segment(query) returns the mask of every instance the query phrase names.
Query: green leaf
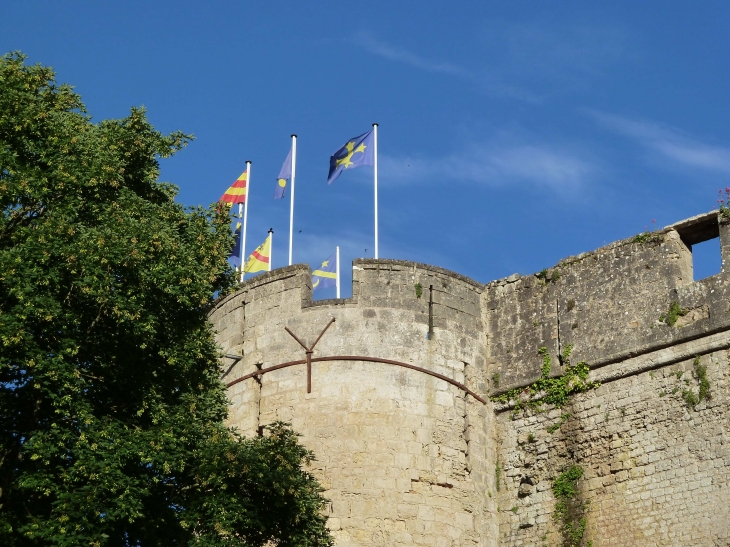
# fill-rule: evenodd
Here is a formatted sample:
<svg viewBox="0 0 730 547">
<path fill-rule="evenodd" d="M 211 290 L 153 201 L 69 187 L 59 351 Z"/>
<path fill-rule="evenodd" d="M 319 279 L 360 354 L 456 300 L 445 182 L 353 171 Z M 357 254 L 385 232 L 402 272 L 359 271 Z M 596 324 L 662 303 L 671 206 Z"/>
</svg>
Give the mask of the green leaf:
<svg viewBox="0 0 730 547">
<path fill-rule="evenodd" d="M 56 84 L 51 68 L 25 64 L 25 57 L 17 52 L 0 58 L 0 409 L 0 546 L 237 545 L 323 546 L 332 544 L 324 522 L 322 489 L 305 467 L 314 459 L 285 424 L 274 424 L 263 437 L 243 438 L 225 426 L 228 401 L 219 377 L 218 353 L 206 315 L 215 298 L 233 289 L 235 280 L 226 258 L 232 243 L 229 217 L 215 206 L 187 208 L 175 201 L 176 186 L 159 181 L 160 159 L 169 158 L 193 139 L 180 131 L 165 136 L 152 128 L 143 109 L 133 108 L 126 118 L 92 123 L 79 96 L 69 86 Z"/>
</svg>

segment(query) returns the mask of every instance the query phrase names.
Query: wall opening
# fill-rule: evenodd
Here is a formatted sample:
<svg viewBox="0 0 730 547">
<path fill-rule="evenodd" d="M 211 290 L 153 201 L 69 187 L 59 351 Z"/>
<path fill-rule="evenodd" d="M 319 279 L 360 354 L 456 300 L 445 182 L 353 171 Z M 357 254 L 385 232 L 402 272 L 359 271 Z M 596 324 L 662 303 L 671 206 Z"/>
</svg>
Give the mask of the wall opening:
<svg viewBox="0 0 730 547">
<path fill-rule="evenodd" d="M 693 267 L 693 277 L 695 281 L 703 279 L 720 273 L 722 264 L 720 242 L 718 237 L 713 239 L 698 243 L 691 247 Z"/>
<path fill-rule="evenodd" d="M 693 280 L 697 281 L 720 273 L 722 262 L 718 220 L 716 212 L 689 220 L 674 226 L 680 237 L 690 251 L 692 258 Z"/>
</svg>

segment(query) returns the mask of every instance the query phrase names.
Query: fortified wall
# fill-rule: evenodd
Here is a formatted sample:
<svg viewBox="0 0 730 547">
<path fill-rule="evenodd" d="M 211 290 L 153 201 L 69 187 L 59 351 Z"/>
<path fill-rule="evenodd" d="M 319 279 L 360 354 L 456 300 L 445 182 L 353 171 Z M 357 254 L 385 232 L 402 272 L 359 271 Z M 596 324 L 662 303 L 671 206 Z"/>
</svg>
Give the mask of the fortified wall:
<svg viewBox="0 0 730 547">
<path fill-rule="evenodd" d="M 223 380 L 229 387 L 230 423 L 251 436 L 275 420 L 289 421 L 317 457 L 312 470 L 327 491 L 329 524 L 338 546 L 517 546 L 521 545 L 646 546 L 730 546 L 730 431 L 727 406 L 730 371 L 730 228 L 713 212 L 561 261 L 553 268 L 531 276 L 514 276 L 484 284 L 436 267 L 404 261 L 360 259 L 353 262 L 353 294 L 347 299 L 312 301 L 311 272 L 306 264 L 281 268 L 246 281 L 237 292 L 219 301 L 210 314 L 224 355 Z M 703 280 L 693 281 L 692 246 L 719 236 L 723 271 Z M 529 403 L 544 395 L 553 395 L 559 406 Z M 584 391 L 563 397 L 565 391 L 581 386 Z M 587 369 L 584 381 L 574 374 Z"/>
</svg>

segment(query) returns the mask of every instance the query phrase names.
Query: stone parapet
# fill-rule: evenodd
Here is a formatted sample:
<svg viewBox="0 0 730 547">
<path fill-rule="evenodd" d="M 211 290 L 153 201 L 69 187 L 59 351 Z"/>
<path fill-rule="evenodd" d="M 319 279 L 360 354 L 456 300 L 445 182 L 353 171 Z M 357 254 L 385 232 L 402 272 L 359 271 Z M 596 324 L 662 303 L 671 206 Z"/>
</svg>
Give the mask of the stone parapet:
<svg viewBox="0 0 730 547">
<path fill-rule="evenodd" d="M 514 276 L 487 284 L 484 295 L 490 341 L 488 349 L 489 376 L 500 380 L 490 385 L 493 394 L 528 385 L 540 377 L 541 358 L 536 351 L 545 346 L 556 364 L 562 351 L 568 344 L 574 346 L 572 362 L 585 361 L 594 369 L 688 340 L 730 329 L 729 291 L 730 278 L 724 269 L 717 275 L 694 282 L 691 245 L 698 243 L 698 238 L 716 235 L 720 237 L 724 265 L 730 242 L 730 227 L 718 223 L 717 213 L 710 213 L 668 227 L 661 231 L 616 242 L 592 252 L 565 259 L 542 275 Z M 660 320 L 670 309 L 675 302 L 684 313 L 673 326 Z M 560 367 L 553 367 L 553 375 L 562 374 Z"/>
<path fill-rule="evenodd" d="M 497 525 L 494 505 L 486 493 L 494 479 L 488 468 L 495 448 L 488 440 L 494 416 L 489 407 L 461 389 L 433 376 L 391 364 L 343 359 L 312 363 L 311 392 L 307 392 L 306 364 L 297 364 L 236 383 L 251 372 L 306 358 L 303 347 L 285 330 L 286 326 L 308 347 L 333 318 L 336 319 L 314 348 L 313 357 L 358 356 L 404 362 L 447 377 L 477 393 L 486 394 L 485 335 L 480 305 L 481 284 L 445 270 L 410 262 L 387 260 L 356 260 L 353 267 L 353 297 L 312 303 L 309 267 L 300 265 L 276 270 L 244 282 L 236 293 L 220 301 L 210 313 L 223 353 L 242 357 L 225 361 L 223 381 L 228 384 L 231 403 L 230 423 L 251 436 L 276 419 L 290 422 L 317 456 L 313 470 L 324 486 L 330 502 L 329 522 L 339 546 L 370 545 L 437 545 L 447 538 L 455 545 L 487 545 L 496 541 Z"/>
<path fill-rule="evenodd" d="M 289 421 L 318 459 L 312 469 L 327 491 L 329 524 L 339 546 L 483 546 L 560 544 L 566 540 L 556 519 L 552 481 L 573 464 L 585 471 L 578 485 L 586 516 L 585 545 L 725 545 L 729 540 L 730 505 L 724 495 L 730 463 L 726 447 L 730 333 L 730 227 L 714 212 L 563 260 L 538 274 L 511 277 L 483 284 L 441 268 L 407 261 L 362 259 L 354 261 L 351 298 L 313 301 L 310 268 L 306 265 L 289 266 L 246 280 L 235 293 L 217 301 L 210 313 L 222 354 L 222 380 L 229 386 L 230 424 L 249 436 L 259 434 L 266 425 L 278 420 Z M 543 346 L 552 360 L 551 377 L 563 375 L 560 354 L 572 345 L 572 362 L 584 361 L 590 366 L 589 380 L 604 383 L 600 388 L 572 397 L 564 409 L 514 413 L 514 404 L 493 404 L 488 397 L 533 384 L 541 375 Z M 717 236 L 720 240 L 722 271 L 704 280 L 693 280 L 692 246 Z M 689 408 L 682 393 L 698 389 L 695 364 L 706 366 L 713 397 Z M 307 366 L 304 346 L 311 347 L 326 326 Z"/>
</svg>

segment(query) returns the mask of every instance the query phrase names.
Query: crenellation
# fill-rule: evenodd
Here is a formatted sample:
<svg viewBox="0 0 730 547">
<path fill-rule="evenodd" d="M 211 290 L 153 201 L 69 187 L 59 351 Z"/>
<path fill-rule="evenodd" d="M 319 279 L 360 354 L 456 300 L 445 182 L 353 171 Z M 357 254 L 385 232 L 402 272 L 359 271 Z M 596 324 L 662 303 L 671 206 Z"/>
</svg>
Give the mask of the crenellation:
<svg viewBox="0 0 730 547">
<path fill-rule="evenodd" d="M 587 520 L 582 545 L 725 545 L 730 539 L 730 506 L 726 495 L 730 457 L 727 403 L 730 374 L 730 227 L 711 213 L 561 261 L 555 267 L 534 275 L 514 275 L 485 285 L 440 268 L 406 261 L 362 259 L 354 261 L 352 298 L 312 301 L 311 269 L 301 264 L 268 272 L 243 283 L 238 292 L 218 301 L 210 314 L 223 353 L 243 357 L 222 359 L 223 382 L 229 383 L 230 423 L 251 436 L 276 419 L 290 422 L 317 457 L 311 468 L 327 492 L 329 525 L 338 547 L 387 545 L 474 546 L 563 545 L 553 485 L 556 478 L 574 464 L 582 469 L 570 507 Z M 422 372 L 379 360 L 404 363 L 443 375 L 466 386 L 483 398 L 533 384 L 541 375 L 542 357 L 537 350 L 545 346 L 552 362 L 551 379 L 565 372 L 558 355 L 573 344 L 571 363 L 588 362 L 588 381 L 603 385 L 571 396 L 563 408 L 515 410 L 514 403 L 483 403 L 455 385 Z M 693 281 L 691 245 L 719 236 L 724 270 L 710 278 Z M 335 318 L 313 351 L 312 390 L 308 393 L 304 350 L 283 328 L 288 327 L 307 345 Z M 711 397 L 689 407 L 684 392 L 699 393 L 696 358 L 707 371 Z M 247 374 L 292 361 L 300 363 L 240 381 Z M 673 325 L 661 320 L 675 301 L 681 312 Z M 337 360 L 345 356 L 366 357 L 375 361 Z"/>
</svg>

